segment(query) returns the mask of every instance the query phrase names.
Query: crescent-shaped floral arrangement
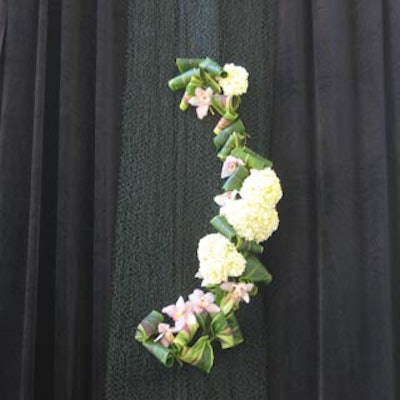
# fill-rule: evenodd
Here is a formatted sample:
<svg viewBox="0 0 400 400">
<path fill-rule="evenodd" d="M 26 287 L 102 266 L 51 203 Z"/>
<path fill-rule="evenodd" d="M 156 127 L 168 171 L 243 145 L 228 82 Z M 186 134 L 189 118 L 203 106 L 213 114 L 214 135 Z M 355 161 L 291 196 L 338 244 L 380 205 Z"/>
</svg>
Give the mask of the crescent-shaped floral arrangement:
<svg viewBox="0 0 400 400">
<path fill-rule="evenodd" d="M 278 227 L 279 221 L 276 205 L 283 195 L 280 182 L 272 167 L 272 162 L 258 154 L 247 146 L 249 136 L 237 112 L 242 94 L 246 93 L 248 86 L 248 72 L 242 67 L 226 63 L 223 67 L 208 57 L 202 59 L 176 59 L 180 74 L 167 83 L 172 91 L 185 90 L 180 106 L 183 112 L 193 105 L 200 120 L 208 114 L 219 114 L 220 118 L 214 130 L 214 142 L 218 158 L 223 162 L 221 176 L 223 181 L 222 192 L 213 199 L 220 207 L 220 213 L 209 222 L 216 232 L 199 239 L 198 250 L 199 268 L 195 276 L 202 280 L 201 289 L 195 289 L 186 301 L 181 295 L 176 303 L 163 308 L 161 312 L 153 311 L 145 317 L 137 327 L 135 338 L 166 367 L 171 367 L 176 360 L 179 364 L 188 363 L 208 373 L 212 368 L 214 360 L 213 342 L 218 342 L 223 349 L 233 348 L 244 341 L 235 313 L 241 302 L 249 303 L 250 297 L 257 294 L 259 283 L 271 283 L 272 276 L 258 258 L 263 251 L 261 243 L 268 239 Z"/>
</svg>

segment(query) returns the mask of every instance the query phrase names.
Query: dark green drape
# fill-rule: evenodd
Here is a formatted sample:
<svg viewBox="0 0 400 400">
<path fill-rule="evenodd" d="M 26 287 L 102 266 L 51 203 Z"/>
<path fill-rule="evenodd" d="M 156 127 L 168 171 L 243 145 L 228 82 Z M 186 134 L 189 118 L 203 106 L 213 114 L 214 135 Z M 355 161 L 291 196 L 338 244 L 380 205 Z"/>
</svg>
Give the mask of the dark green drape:
<svg viewBox="0 0 400 400">
<path fill-rule="evenodd" d="M 178 110 L 181 94 L 174 94 L 169 89 L 166 82 L 176 74 L 175 57 L 209 56 L 221 62 L 232 62 L 247 67 L 251 77 L 249 92 L 243 99 L 240 111 L 249 132 L 253 134 L 251 145 L 261 153 L 268 154 L 271 121 L 273 37 L 274 10 L 270 1 L 236 2 L 234 7 L 226 2 L 189 0 L 185 1 L 149 2 L 131 1 L 129 11 L 129 27 L 127 67 L 128 78 L 126 93 L 117 224 L 115 288 L 111 320 L 108 375 L 108 399 L 180 399 L 265 398 L 267 391 L 266 305 L 263 293 L 247 308 L 240 313 L 241 325 L 248 341 L 244 346 L 228 351 L 216 351 L 216 362 L 211 375 L 207 376 L 191 368 L 166 370 L 139 345 L 132 341 L 136 325 L 146 313 L 176 301 L 179 295 L 186 295 L 201 282 L 193 278 L 197 268 L 196 248 L 198 240 L 212 229 L 207 221 L 219 211 L 212 199 L 220 190 L 220 166 L 212 142 L 215 119 L 198 120 L 193 110 L 183 113 Z"/>
</svg>

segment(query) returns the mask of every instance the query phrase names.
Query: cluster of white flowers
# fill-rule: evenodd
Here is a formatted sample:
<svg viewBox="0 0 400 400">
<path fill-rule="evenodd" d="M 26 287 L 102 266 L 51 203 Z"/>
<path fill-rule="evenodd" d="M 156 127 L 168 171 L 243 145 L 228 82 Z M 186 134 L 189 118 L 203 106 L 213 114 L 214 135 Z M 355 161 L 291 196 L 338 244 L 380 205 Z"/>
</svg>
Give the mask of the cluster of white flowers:
<svg viewBox="0 0 400 400">
<path fill-rule="evenodd" d="M 221 210 L 221 211 L 228 221 L 233 227 L 239 236 L 247 240 L 259 243 L 267 240 L 278 227 L 279 223 L 278 213 L 275 208 L 276 204 L 282 198 L 282 191 L 279 179 L 271 168 L 266 168 L 262 170 L 251 169 L 250 174 L 245 180 L 239 193 L 242 199 L 228 201 Z"/>
<path fill-rule="evenodd" d="M 246 93 L 248 88 L 248 77 L 249 75 L 246 69 L 240 66 L 237 66 L 231 63 L 224 65 L 223 69 L 227 74 L 227 76 L 219 79 L 219 83 L 223 90 L 223 93 L 227 96 L 240 95 Z"/>
<path fill-rule="evenodd" d="M 239 236 L 247 240 L 259 243 L 267 240 L 278 227 L 279 223 L 278 213 L 275 208 L 269 208 L 259 203 L 252 203 L 243 199 L 239 199 L 228 203 L 224 208 L 224 214 L 229 223 L 231 224 Z"/>
<path fill-rule="evenodd" d="M 199 269 L 196 275 L 197 278 L 203 279 L 202 286 L 217 284 L 227 281 L 229 277 L 238 277 L 245 271 L 246 261 L 242 254 L 239 253 L 233 243 L 229 241 L 226 237 L 219 233 L 207 235 L 200 240 L 198 246 Z"/>
<path fill-rule="evenodd" d="M 279 179 L 274 171 L 270 168 L 266 168 L 261 170 L 253 169 L 250 170 L 250 174 L 244 181 L 240 193 L 241 198 L 253 203 L 259 203 L 266 207 L 272 208 L 276 206 L 276 205 L 282 197 L 282 190 Z"/>
</svg>

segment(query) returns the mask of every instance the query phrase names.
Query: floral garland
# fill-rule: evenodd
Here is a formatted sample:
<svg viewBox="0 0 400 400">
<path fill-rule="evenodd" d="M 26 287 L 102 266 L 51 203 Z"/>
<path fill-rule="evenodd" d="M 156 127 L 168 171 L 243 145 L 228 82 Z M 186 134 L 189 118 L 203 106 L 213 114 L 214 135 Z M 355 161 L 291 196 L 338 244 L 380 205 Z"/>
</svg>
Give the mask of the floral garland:
<svg viewBox="0 0 400 400">
<path fill-rule="evenodd" d="M 174 91 L 186 89 L 179 108 L 185 112 L 190 105 L 196 107 L 197 118 L 202 119 L 210 112 L 217 112 L 221 116 L 214 130 L 215 136 L 213 142 L 218 152 L 217 156 L 223 162 L 221 178 L 225 180 L 222 187 L 224 193 L 216 196 L 214 200 L 220 207 L 220 213 L 209 222 L 216 231 L 200 239 L 198 246 L 199 269 L 194 277 L 202 279 L 201 286 L 206 289 L 195 289 L 186 302 L 181 295 L 176 303 L 163 308 L 161 313 L 154 310 L 144 318 L 137 328 L 135 338 L 165 366 L 170 368 L 176 360 L 180 365 L 188 363 L 208 373 L 213 366 L 214 356 L 212 341 L 218 341 L 223 349 L 235 347 L 244 341 L 235 313 L 242 301 L 248 303 L 258 290 L 256 283 L 270 283 L 273 278 L 257 257 L 264 251 L 260 243 L 268 239 L 278 227 L 279 221 L 276 205 L 283 195 L 280 182 L 272 168 L 272 162 L 247 147 L 246 142 L 249 136 L 237 112 L 241 95 L 248 91 L 248 72 L 242 67 L 227 63 L 224 67 L 207 57 L 203 59 L 177 59 L 176 64 L 181 74 L 169 81 L 169 87 Z M 163 313 L 169 317 L 169 323 L 165 323 Z"/>
</svg>

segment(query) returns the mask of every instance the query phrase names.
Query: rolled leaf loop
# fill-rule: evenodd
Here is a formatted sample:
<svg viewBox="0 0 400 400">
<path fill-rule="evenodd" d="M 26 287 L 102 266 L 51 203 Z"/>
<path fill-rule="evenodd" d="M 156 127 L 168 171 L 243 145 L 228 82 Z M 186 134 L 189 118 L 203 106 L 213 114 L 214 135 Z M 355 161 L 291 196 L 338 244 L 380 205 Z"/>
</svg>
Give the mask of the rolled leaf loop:
<svg viewBox="0 0 400 400">
<path fill-rule="evenodd" d="M 230 240 L 234 239 L 236 235 L 236 233 L 234 229 L 229 223 L 225 217 L 221 215 L 218 215 L 213 218 L 210 222 L 210 223 L 214 228 L 217 231 L 226 237 Z"/>
<path fill-rule="evenodd" d="M 223 161 L 229 156 L 236 147 L 245 145 L 244 144 L 246 139 L 245 133 L 233 132 L 225 143 L 224 145 L 217 155 L 218 158 Z"/>
<path fill-rule="evenodd" d="M 200 67 L 199 66 L 199 64 L 205 59 L 199 58 L 177 58 L 176 60 L 176 64 L 178 68 L 179 72 L 183 73 L 191 69 Z"/>
<path fill-rule="evenodd" d="M 210 87 L 213 91 L 213 93 L 220 93 L 221 89 L 220 85 L 218 84 L 216 80 L 211 77 L 206 71 L 202 70 L 201 70 L 200 74 L 201 78 L 203 81 L 203 86 L 206 87 Z"/>
<path fill-rule="evenodd" d="M 199 67 L 206 70 L 212 77 L 219 76 L 226 76 L 226 74 L 223 70 L 222 66 L 207 56 L 206 58 L 201 61 L 199 65 Z"/>
<path fill-rule="evenodd" d="M 205 335 L 200 337 L 192 347 L 184 347 L 179 355 L 179 357 L 181 360 L 207 373 L 209 373 L 213 365 L 214 359 L 214 355 L 212 347 L 208 336 Z"/>
<path fill-rule="evenodd" d="M 249 168 L 259 169 L 260 170 L 272 166 L 272 161 L 269 160 L 261 156 L 252 150 L 245 146 L 243 147 L 238 147 L 233 150 L 231 155 L 244 161 Z"/>
<path fill-rule="evenodd" d="M 152 354 L 165 366 L 169 368 L 173 366 L 175 358 L 173 353 L 172 350 L 163 346 L 157 342 L 155 342 L 152 340 L 146 340 L 142 342 L 142 345 Z"/>
<path fill-rule="evenodd" d="M 246 265 L 244 273 L 243 272 L 243 277 L 251 281 L 256 282 L 263 282 L 268 285 L 272 280 L 272 276 L 258 258 L 253 255 L 249 255 L 246 259 Z"/>
<path fill-rule="evenodd" d="M 244 253 L 262 254 L 264 249 L 261 245 L 253 241 L 248 241 L 241 238 L 237 238 L 236 241 L 236 248 L 240 251 Z"/>
<path fill-rule="evenodd" d="M 227 191 L 240 190 L 243 184 L 244 179 L 249 175 L 249 172 L 247 168 L 243 166 L 239 165 L 232 174 L 226 181 L 222 187 L 224 191 Z"/>
<path fill-rule="evenodd" d="M 232 348 L 243 342 L 243 337 L 240 329 L 236 319 L 233 314 L 233 313 L 228 316 L 226 316 L 222 311 L 214 316 L 211 322 L 211 327 L 213 335 L 219 340 L 223 349 Z"/>
<path fill-rule="evenodd" d="M 220 133 L 237 119 L 238 115 L 237 113 L 233 112 L 226 112 L 219 120 L 216 126 L 213 131 L 216 135 Z"/>
<path fill-rule="evenodd" d="M 158 325 L 164 321 L 163 315 L 157 311 L 153 311 L 146 316 L 141 322 L 138 326 L 135 335 L 135 339 L 141 342 L 145 340 L 158 333 Z"/>
<path fill-rule="evenodd" d="M 237 119 L 235 122 L 224 129 L 218 134 L 214 137 L 213 142 L 216 148 L 219 149 L 224 145 L 234 131 L 238 134 L 243 134 L 244 141 L 246 137 L 244 123 L 240 120 L 242 119 Z"/>
<path fill-rule="evenodd" d="M 173 78 L 168 82 L 168 86 L 169 86 L 171 90 L 176 91 L 182 89 L 184 89 L 186 86 L 190 81 L 193 76 L 197 76 L 200 77 L 200 69 L 196 68 L 187 71 Z"/>
<path fill-rule="evenodd" d="M 190 325 L 187 325 L 186 328 L 179 332 L 176 336 L 172 343 L 172 346 L 180 351 L 183 347 L 188 346 L 194 337 L 199 327 L 198 323 Z"/>
</svg>

